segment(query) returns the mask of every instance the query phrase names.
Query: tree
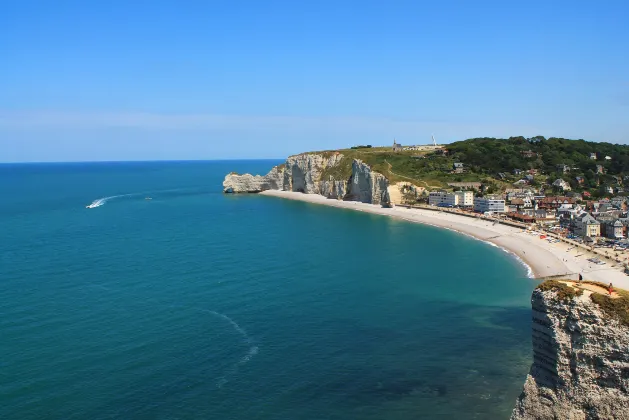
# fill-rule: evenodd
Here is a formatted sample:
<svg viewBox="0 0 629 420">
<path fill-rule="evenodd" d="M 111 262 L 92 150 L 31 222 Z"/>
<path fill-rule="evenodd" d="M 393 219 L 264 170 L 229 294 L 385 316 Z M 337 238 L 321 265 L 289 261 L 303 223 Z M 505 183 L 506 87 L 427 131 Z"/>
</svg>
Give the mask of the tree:
<svg viewBox="0 0 629 420">
<path fill-rule="evenodd" d="M 417 201 L 417 197 L 414 191 L 410 190 L 404 192 L 402 196 L 403 200 L 402 200 L 404 204 L 411 205 L 415 204 Z"/>
<path fill-rule="evenodd" d="M 416 201 L 422 203 L 427 203 L 428 201 L 429 194 L 428 193 L 426 190 L 423 190 L 421 194 L 416 198 Z"/>
</svg>

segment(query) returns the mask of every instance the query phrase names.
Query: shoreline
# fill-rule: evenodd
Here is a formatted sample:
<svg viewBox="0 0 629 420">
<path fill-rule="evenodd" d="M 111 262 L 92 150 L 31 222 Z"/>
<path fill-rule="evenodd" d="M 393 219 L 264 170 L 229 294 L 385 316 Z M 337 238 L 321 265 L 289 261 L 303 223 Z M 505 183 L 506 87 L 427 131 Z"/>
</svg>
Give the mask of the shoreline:
<svg viewBox="0 0 629 420">
<path fill-rule="evenodd" d="M 598 266 L 586 260 L 596 255 L 581 249 L 572 247 L 562 242 L 550 243 L 522 229 L 502 224 L 494 224 L 493 222 L 450 213 L 424 209 L 399 207 L 385 208 L 377 205 L 358 202 L 329 199 L 321 195 L 277 190 L 268 190 L 260 193 L 261 195 L 294 200 L 386 216 L 413 223 L 417 223 L 450 230 L 476 239 L 497 247 L 514 257 L 527 268 L 529 278 L 536 278 L 554 276 L 561 276 L 567 279 L 575 279 L 579 272 L 583 274 L 584 279 L 598 281 L 606 284 L 611 282 L 618 287 L 629 289 L 629 276 L 625 275 L 621 268 L 608 263 L 603 266 Z"/>
<path fill-rule="evenodd" d="M 529 263 L 515 252 L 497 244 L 487 239 L 483 239 L 473 234 L 442 225 L 410 219 L 401 216 L 393 215 L 387 215 L 393 218 L 412 223 L 416 223 L 450 231 L 482 242 L 488 245 L 496 248 L 508 254 L 519 263 L 524 266 L 527 272 L 527 277 L 531 279 L 536 279 L 535 272 Z M 465 217 L 464 215 L 459 217 Z"/>
</svg>

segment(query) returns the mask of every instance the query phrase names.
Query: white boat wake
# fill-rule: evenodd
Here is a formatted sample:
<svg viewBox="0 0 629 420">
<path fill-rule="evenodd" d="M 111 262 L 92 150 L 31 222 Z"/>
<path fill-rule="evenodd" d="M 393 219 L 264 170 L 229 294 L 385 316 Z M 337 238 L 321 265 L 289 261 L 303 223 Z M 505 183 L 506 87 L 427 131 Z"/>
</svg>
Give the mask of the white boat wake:
<svg viewBox="0 0 629 420">
<path fill-rule="evenodd" d="M 125 194 L 117 195 L 106 197 L 100 198 L 95 200 L 90 204 L 86 206 L 87 209 L 91 209 L 101 207 L 109 201 L 113 199 L 125 197 L 145 196 L 151 194 L 158 193 L 165 193 L 178 192 L 197 189 L 194 187 L 188 187 L 186 188 L 169 189 L 161 190 L 157 190 L 141 192 Z M 152 197 L 146 197 L 146 200 L 152 200 Z"/>
<path fill-rule="evenodd" d="M 90 209 L 99 207 L 103 205 L 109 201 L 109 200 L 121 197 L 136 195 L 134 194 L 125 194 L 121 195 L 118 195 L 101 198 L 95 200 L 90 204 L 85 207 L 89 209 Z"/>
<path fill-rule="evenodd" d="M 236 362 L 221 376 L 216 381 L 216 385 L 219 389 L 228 382 L 230 377 L 236 374 L 241 366 L 249 362 L 259 351 L 259 347 L 253 343 L 254 341 L 241 326 L 232 319 L 226 315 L 215 311 L 201 308 L 175 305 L 171 305 L 172 308 L 181 308 L 197 310 L 198 311 L 208 313 L 214 316 L 222 319 L 231 325 L 236 332 L 241 335 L 243 342 L 249 346 L 247 353 L 244 355 Z"/>
<path fill-rule="evenodd" d="M 215 311 L 198 308 L 193 308 L 195 309 L 204 312 L 210 313 L 221 318 L 227 322 L 242 336 L 243 340 L 249 347 L 248 352 L 236 362 L 228 372 L 217 380 L 216 383 L 217 387 L 220 388 L 227 383 L 229 378 L 237 372 L 240 366 L 249 362 L 254 356 L 258 354 L 259 348 L 253 344 L 253 341 L 242 327 L 226 315 Z"/>
</svg>

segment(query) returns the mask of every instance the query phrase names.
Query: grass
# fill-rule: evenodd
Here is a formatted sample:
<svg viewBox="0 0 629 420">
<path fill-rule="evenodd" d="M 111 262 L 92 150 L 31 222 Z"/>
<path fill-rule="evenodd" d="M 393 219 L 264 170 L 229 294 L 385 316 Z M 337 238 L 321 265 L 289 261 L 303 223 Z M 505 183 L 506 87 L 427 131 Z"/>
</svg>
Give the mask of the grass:
<svg viewBox="0 0 629 420">
<path fill-rule="evenodd" d="M 613 298 L 606 294 L 592 293 L 590 297 L 592 301 L 598 305 L 607 315 L 620 321 L 620 323 L 626 326 L 629 326 L 629 291 L 624 290 L 622 289 L 614 288 L 614 291 L 620 296 L 616 298 Z M 599 282 L 587 281 L 587 283 L 607 288 L 609 286 Z"/>
<path fill-rule="evenodd" d="M 371 147 L 373 148 L 347 149 L 307 152 L 307 154 L 320 154 L 326 157 L 330 157 L 337 153 L 341 153 L 343 157 L 338 167 L 328 168 L 322 173 L 322 180 L 328 180 L 330 175 L 337 180 L 347 180 L 351 175 L 351 164 L 354 159 L 359 159 L 371 167 L 373 171 L 380 173 L 386 177 L 391 184 L 406 181 L 431 189 L 440 188 L 448 189 L 448 182 L 477 182 L 488 177 L 484 175 L 472 173 L 454 174 L 450 173 L 454 162 L 452 158 L 436 154 L 432 152 L 416 151 L 409 151 L 393 152 L 391 147 Z"/>
<path fill-rule="evenodd" d="M 337 165 L 324 169 L 321 174 L 321 181 L 327 181 L 331 177 L 335 180 L 341 180 L 348 181 L 352 173 L 352 159 L 347 156 L 343 155 L 343 156 Z"/>
<path fill-rule="evenodd" d="M 583 294 L 583 290 L 574 288 L 559 281 L 555 280 L 548 280 L 541 284 L 535 288 L 542 291 L 547 291 L 551 290 L 556 291 L 558 296 L 559 300 L 566 302 L 571 300 Z"/>
<path fill-rule="evenodd" d="M 608 294 L 604 294 L 593 292 L 590 297 L 592 301 L 598 305 L 604 313 L 613 318 L 618 320 L 622 325 L 629 326 L 629 291 L 615 288 L 613 290 L 620 296 L 616 298 L 611 298 Z M 537 286 L 537 289 L 544 291 L 552 290 L 556 291 L 560 300 L 565 301 L 571 300 L 583 294 L 583 290 L 573 288 L 559 281 L 553 280 L 549 280 Z M 584 280 L 583 283 L 595 285 L 607 289 L 608 285 L 599 282 Z"/>
</svg>

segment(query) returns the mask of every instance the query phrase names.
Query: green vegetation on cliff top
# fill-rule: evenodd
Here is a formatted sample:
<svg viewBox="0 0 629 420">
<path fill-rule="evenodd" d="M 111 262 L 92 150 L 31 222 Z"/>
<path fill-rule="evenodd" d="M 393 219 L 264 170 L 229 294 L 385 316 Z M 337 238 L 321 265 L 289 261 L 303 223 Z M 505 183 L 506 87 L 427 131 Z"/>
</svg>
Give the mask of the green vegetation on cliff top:
<svg viewBox="0 0 629 420">
<path fill-rule="evenodd" d="M 594 293 L 590 296 L 591 300 L 595 303 L 609 316 L 618 320 L 622 324 L 629 326 L 629 291 L 622 289 L 614 288 L 614 292 L 619 296 L 613 298 L 606 294 Z M 599 282 L 587 281 L 587 283 L 594 284 L 604 288 L 609 286 Z"/>
<path fill-rule="evenodd" d="M 590 191 L 599 196 L 600 187 L 622 185 L 624 176 L 629 176 L 629 146 L 558 138 L 546 138 L 540 136 L 532 138 L 512 137 L 507 139 L 477 138 L 457 142 L 446 145 L 447 153 L 419 151 L 407 151 L 393 152 L 392 147 L 378 147 L 346 149 L 336 151 L 314 152 L 328 154 L 339 152 L 345 156 L 339 168 L 330 168 L 324 175 L 338 175 L 344 180 L 351 174 L 351 160 L 360 159 L 385 176 L 392 182 L 410 181 L 422 186 L 433 188 L 446 187 L 449 182 L 483 182 L 490 185 L 496 190 L 510 186 L 525 175 L 528 170 L 536 170 L 532 186 L 547 187 L 558 177 L 568 182 L 575 191 Z M 454 163 L 464 163 L 465 173 L 453 173 Z M 562 165 L 566 165 L 568 171 L 564 172 Z M 590 154 L 595 154 L 596 158 L 592 159 Z M 516 168 L 523 172 L 517 174 Z"/>
<path fill-rule="evenodd" d="M 543 291 L 547 291 L 552 290 L 556 291 L 558 296 L 559 300 L 566 302 L 584 294 L 582 289 L 576 289 L 566 284 L 556 280 L 547 280 L 536 287 L 536 289 Z"/>
<path fill-rule="evenodd" d="M 592 292 L 590 299 L 600 307 L 602 311 L 612 318 L 616 319 L 622 324 L 629 326 L 629 291 L 621 289 L 613 288 L 618 297 L 612 297 L 607 294 Z M 553 290 L 557 292 L 558 299 L 562 301 L 567 302 L 583 294 L 583 289 L 578 289 L 556 280 L 548 280 L 537 286 L 536 289 L 543 291 Z M 599 282 L 589 281 L 582 281 L 585 283 L 595 285 L 607 289 L 607 285 Z"/>
</svg>

